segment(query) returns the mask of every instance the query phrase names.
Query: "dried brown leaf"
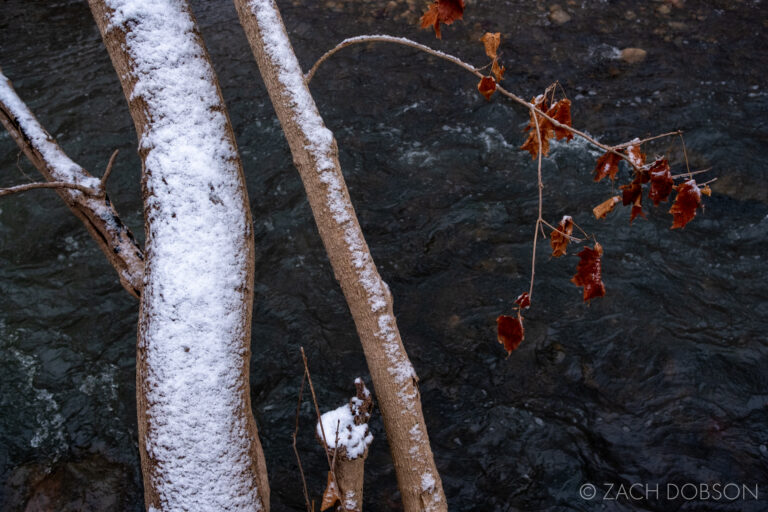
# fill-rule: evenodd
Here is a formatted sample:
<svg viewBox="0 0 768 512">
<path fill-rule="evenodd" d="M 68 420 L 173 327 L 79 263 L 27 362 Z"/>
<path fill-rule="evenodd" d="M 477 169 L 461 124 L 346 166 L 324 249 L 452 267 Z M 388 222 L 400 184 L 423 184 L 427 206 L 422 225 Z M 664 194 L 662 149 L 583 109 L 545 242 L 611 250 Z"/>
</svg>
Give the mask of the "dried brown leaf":
<svg viewBox="0 0 768 512">
<path fill-rule="evenodd" d="M 552 257 L 556 258 L 565 255 L 567 246 L 570 240 L 570 235 L 572 234 L 574 225 L 572 217 L 568 216 L 564 216 L 560 222 L 558 223 L 557 230 L 553 230 L 550 235 L 550 244 L 552 248 Z"/>
<path fill-rule="evenodd" d="M 586 247 L 580 251 L 578 255 L 580 259 L 579 263 L 577 267 L 577 272 L 571 280 L 575 285 L 583 287 L 583 300 L 586 302 L 597 297 L 601 297 L 605 295 L 605 287 L 602 281 L 601 259 L 603 254 L 602 246 L 596 241 L 593 248 Z"/>
<path fill-rule="evenodd" d="M 495 80 L 491 77 L 483 77 L 478 84 L 478 91 L 489 101 L 496 89 L 496 84 Z"/>
<path fill-rule="evenodd" d="M 701 207 L 701 190 L 697 185 L 695 180 L 691 179 L 676 187 L 677 189 L 677 195 L 675 201 L 669 211 L 673 216 L 673 224 L 671 229 L 683 228 L 695 217 L 697 208 Z"/>
<path fill-rule="evenodd" d="M 508 355 L 518 347 L 524 338 L 524 334 L 523 319 L 519 311 L 517 316 L 500 315 L 497 319 L 497 334 L 498 340 L 504 347 Z"/>
<path fill-rule="evenodd" d="M 596 219 L 604 219 L 615 207 L 622 200 L 621 196 L 616 195 L 612 197 L 600 204 L 593 208 L 593 213 Z"/>
</svg>

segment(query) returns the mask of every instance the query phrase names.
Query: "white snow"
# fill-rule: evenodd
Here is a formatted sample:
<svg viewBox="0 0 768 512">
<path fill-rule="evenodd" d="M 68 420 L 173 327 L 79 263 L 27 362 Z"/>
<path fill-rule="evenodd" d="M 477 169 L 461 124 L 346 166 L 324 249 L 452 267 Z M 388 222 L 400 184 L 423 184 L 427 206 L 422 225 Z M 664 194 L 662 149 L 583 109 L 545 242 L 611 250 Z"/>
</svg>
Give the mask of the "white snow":
<svg viewBox="0 0 768 512">
<path fill-rule="evenodd" d="M 317 436 L 322 440 L 325 433 L 326 447 L 333 449 L 343 446 L 346 450 L 347 458 L 354 459 L 362 456 L 374 438 L 369 432 L 367 423 L 356 425 L 354 421 L 354 415 L 349 403 L 336 409 L 325 413 L 321 415 L 322 427 L 319 421 L 316 426 Z"/>
<path fill-rule="evenodd" d="M 421 480 L 422 491 L 426 492 L 430 492 L 434 490 L 436 483 L 435 479 L 431 473 L 424 473 Z"/>
<path fill-rule="evenodd" d="M 154 484 L 159 493 L 159 509 L 166 511 L 197 510 L 261 510 L 252 472 L 247 420 L 242 413 L 249 387 L 239 379 L 248 348 L 241 342 L 248 328 L 244 323 L 247 300 L 246 266 L 249 255 L 247 214 L 234 143 L 227 136 L 227 119 L 214 82 L 214 73 L 196 36 L 194 23 L 184 2 L 177 0 L 107 0 L 109 30 L 125 30 L 125 47 L 133 66 L 131 72 L 136 82 L 131 97 L 144 100 L 150 124 L 140 136 L 140 147 L 145 154 L 147 238 L 147 263 L 140 324 L 140 354 L 145 358 L 148 374 L 140 376 L 146 383 L 149 424 L 145 450 L 157 465 Z"/>
<path fill-rule="evenodd" d="M 99 187 L 100 183 L 98 179 L 91 176 L 80 166 L 74 162 L 63 152 L 50 135 L 46 132 L 26 105 L 17 95 L 11 85 L 9 80 L 0 71 L 0 100 L 18 121 L 34 148 L 38 150 L 48 164 L 51 175 L 55 180 L 78 184 L 95 189 Z M 81 194 L 81 192 L 69 189 L 70 194 Z"/>
<path fill-rule="evenodd" d="M 360 510 L 360 507 L 357 501 L 355 493 L 353 490 L 347 490 L 345 493 L 344 506 L 347 511 L 353 511 Z"/>
</svg>

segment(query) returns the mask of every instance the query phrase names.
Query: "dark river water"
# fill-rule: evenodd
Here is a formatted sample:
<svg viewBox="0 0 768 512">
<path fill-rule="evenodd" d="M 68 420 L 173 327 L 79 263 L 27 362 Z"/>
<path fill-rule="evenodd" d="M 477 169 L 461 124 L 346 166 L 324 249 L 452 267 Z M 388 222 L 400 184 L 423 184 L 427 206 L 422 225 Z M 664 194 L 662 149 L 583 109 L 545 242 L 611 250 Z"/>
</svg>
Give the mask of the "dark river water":
<svg viewBox="0 0 768 512">
<path fill-rule="evenodd" d="M 509 359 L 496 340 L 495 320 L 527 286 L 536 202 L 535 166 L 520 148 L 527 112 L 497 96 L 489 103 L 477 94 L 472 75 L 410 49 L 385 45 L 348 48 L 322 67 L 311 86 L 321 112 L 338 139 L 343 169 L 364 231 L 382 275 L 392 289 L 404 342 L 420 377 L 425 416 L 451 511 L 565 510 L 768 510 L 768 301 L 765 263 L 768 232 L 768 89 L 768 5 L 760 1 L 561 1 L 570 20 L 560 26 L 549 19 L 552 4 L 535 1 L 468 1 L 465 20 L 444 29 L 442 42 L 415 27 L 423 2 L 279 0 L 294 46 L 305 69 L 338 40 L 363 33 L 388 33 L 414 38 L 479 65 L 486 63 L 478 38 L 486 31 L 501 31 L 507 88 L 530 98 L 558 79 L 573 102 L 574 124 L 611 144 L 675 129 L 685 130 L 690 165 L 718 178 L 702 212 L 686 229 L 671 231 L 667 204 L 629 225 L 627 209 L 595 222 L 590 208 L 612 195 L 610 184 L 590 180 L 597 154 L 581 143 L 556 143 L 544 166 L 546 220 L 555 222 L 568 213 L 603 243 L 606 296 L 586 306 L 572 283 L 576 256 L 550 261 L 542 242 L 533 305 L 526 317 L 526 340 Z M 136 306 L 81 225 L 50 190 L 3 198 L 0 204 L 0 507 L 4 510 L 142 510 L 134 395 Z M 369 377 L 345 300 L 334 280 L 292 160 L 230 1 L 191 2 L 221 81 L 243 158 L 255 224 L 257 252 L 251 389 L 269 469 L 273 511 L 303 510 L 300 479 L 290 443 L 301 369 L 299 347 L 307 349 L 321 408 L 337 407 L 351 395 L 355 376 Z M 122 149 L 108 191 L 125 221 L 143 239 L 136 137 L 119 84 L 85 2 L 7 0 L 0 2 L 0 67 L 72 159 L 99 175 L 113 149 Z M 366 509 L 398 510 L 399 497 L 380 417 L 371 422 L 375 438 L 366 467 Z M 299 444 L 311 492 L 317 498 L 325 482 L 325 460 L 312 434 L 313 412 L 303 404 Z M 23 182 L 36 174 L 6 133 L 0 134 L 0 187 Z M 685 169 L 679 142 L 665 139 L 646 149 L 672 158 L 674 173 Z M 629 65 L 616 57 L 625 46 L 646 49 L 646 61 Z M 729 500 L 704 492 L 730 483 Z M 586 483 L 595 485 L 596 497 L 582 499 Z M 58 505 L 43 506 L 47 495 L 59 495 Z M 635 483 L 633 496 L 616 496 Z"/>
</svg>

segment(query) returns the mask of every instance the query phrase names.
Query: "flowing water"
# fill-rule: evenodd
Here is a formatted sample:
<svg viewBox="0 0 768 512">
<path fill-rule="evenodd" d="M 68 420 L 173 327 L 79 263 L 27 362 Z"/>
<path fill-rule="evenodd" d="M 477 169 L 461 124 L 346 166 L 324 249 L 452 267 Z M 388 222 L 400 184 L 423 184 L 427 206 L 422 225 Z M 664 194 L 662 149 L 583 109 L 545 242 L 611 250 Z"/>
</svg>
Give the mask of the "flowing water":
<svg viewBox="0 0 768 512">
<path fill-rule="evenodd" d="M 532 309 L 526 314 L 526 340 L 509 359 L 495 339 L 495 320 L 528 285 L 533 227 L 536 217 L 536 168 L 520 147 L 527 113 L 499 96 L 487 103 L 475 90 L 476 80 L 460 69 L 407 48 L 385 45 L 347 48 L 322 67 L 311 85 L 321 112 L 338 139 L 344 173 L 374 258 L 392 290 L 404 342 L 420 377 L 425 416 L 451 510 L 745 510 L 768 510 L 768 293 L 764 282 L 768 229 L 768 168 L 761 157 L 768 147 L 768 7 L 761 0 L 645 2 L 602 0 L 560 3 L 570 20 L 560 26 L 550 19 L 551 4 L 521 0 L 468 2 L 465 20 L 444 29 L 442 42 L 415 27 L 423 2 L 281 0 L 279 4 L 304 68 L 343 37 L 380 32 L 411 37 L 480 65 L 485 62 L 479 38 L 485 31 L 501 31 L 507 88 L 530 98 L 558 79 L 572 100 L 575 124 L 609 143 L 676 129 L 685 130 L 689 164 L 718 178 L 704 211 L 684 230 L 671 231 L 667 204 L 629 225 L 627 209 L 597 222 L 590 208 L 612 195 L 611 184 L 590 180 L 597 154 L 581 142 L 557 143 L 544 163 L 545 218 L 553 223 L 566 213 L 603 243 L 606 297 L 585 305 L 571 282 L 576 256 L 551 261 L 542 242 Z M 136 306 L 81 225 L 50 190 L 3 198 L 0 209 L 0 506 L 4 510 L 44 510 L 44 496 L 56 495 L 73 510 L 142 510 L 134 395 Z M 304 192 L 230 1 L 191 2 L 221 81 L 245 166 L 256 231 L 256 293 L 253 329 L 252 396 L 270 471 L 273 511 L 304 510 L 300 480 L 291 445 L 301 368 L 298 347 L 305 346 L 322 408 L 337 407 L 352 394 L 354 377 L 368 375 L 355 330 L 317 234 Z M 136 136 L 116 77 L 85 2 L 5 0 L 0 6 L 0 67 L 71 158 L 100 175 L 112 150 L 122 149 L 108 191 L 126 222 L 143 239 Z M 398 510 L 399 494 L 379 417 L 372 422 L 375 439 L 367 464 L 366 509 Z M 313 497 L 324 485 L 325 460 L 312 434 L 312 406 L 303 403 L 298 444 Z M 5 133 L 0 134 L 0 187 L 23 182 L 36 173 Z M 698 490 L 691 501 L 666 495 L 668 484 L 758 486 L 758 499 L 743 491 L 736 500 L 711 499 Z M 676 173 L 685 169 L 679 140 L 662 140 L 646 149 L 671 156 Z M 646 61 L 628 65 L 616 56 L 626 46 L 646 49 Z M 646 487 L 613 502 L 604 484 Z M 597 497 L 583 500 L 578 492 L 588 483 L 596 485 Z"/>
</svg>

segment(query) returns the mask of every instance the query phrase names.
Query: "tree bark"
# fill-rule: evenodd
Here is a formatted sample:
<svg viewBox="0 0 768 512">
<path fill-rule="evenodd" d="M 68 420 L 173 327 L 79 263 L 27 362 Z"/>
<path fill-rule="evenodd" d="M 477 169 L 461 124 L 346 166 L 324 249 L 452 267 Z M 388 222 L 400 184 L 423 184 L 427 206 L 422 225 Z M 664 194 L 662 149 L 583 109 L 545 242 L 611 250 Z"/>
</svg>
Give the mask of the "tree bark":
<svg viewBox="0 0 768 512">
<path fill-rule="evenodd" d="M 144 255 L 127 226 L 122 221 L 105 192 L 102 198 L 89 195 L 70 189 L 58 188 L 56 191 L 75 216 L 80 219 L 118 274 L 121 283 L 126 290 L 137 298 L 141 293 L 144 268 Z M 39 123 L 33 114 L 18 96 L 9 81 L 0 70 L 0 121 L 30 161 L 48 182 L 65 182 L 93 188 L 102 186 L 100 181 L 70 159 Z"/>
<path fill-rule="evenodd" d="M 125 93 L 139 138 L 139 153 L 143 162 L 142 181 L 147 242 L 144 292 L 141 297 L 137 352 L 137 398 L 140 453 L 145 486 L 145 502 L 148 510 L 215 510 L 240 511 L 269 510 L 269 492 L 265 461 L 251 409 L 249 386 L 250 334 L 253 293 L 254 244 L 250 210 L 239 155 L 216 77 L 188 5 L 182 0 L 88 0 Z"/>
<path fill-rule="evenodd" d="M 315 220 L 336 277 L 341 286 L 354 320 L 364 351 L 382 415 L 404 505 L 406 511 L 445 511 L 447 505 L 428 439 L 417 383 L 418 379 L 403 346 L 393 312 L 392 298 L 388 288 L 379 275 L 363 236 L 340 169 L 336 141 L 324 125 L 309 91 L 274 0 L 235 0 L 237 11 L 291 150 L 295 164 L 301 176 Z"/>
</svg>

